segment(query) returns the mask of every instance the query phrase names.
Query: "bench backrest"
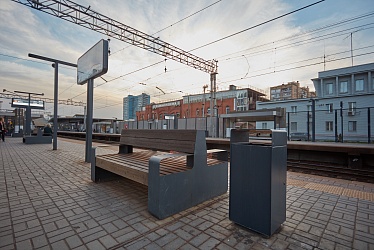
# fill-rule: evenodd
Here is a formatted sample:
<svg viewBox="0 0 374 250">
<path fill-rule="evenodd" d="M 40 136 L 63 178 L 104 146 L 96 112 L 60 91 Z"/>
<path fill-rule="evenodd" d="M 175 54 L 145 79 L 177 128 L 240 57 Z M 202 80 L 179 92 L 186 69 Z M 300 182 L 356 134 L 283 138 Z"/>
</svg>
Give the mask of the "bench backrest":
<svg viewBox="0 0 374 250">
<path fill-rule="evenodd" d="M 197 130 L 139 130 L 123 129 L 121 133 L 120 145 L 127 145 L 139 148 L 143 148 L 156 150 L 167 151 L 175 151 L 189 153 L 194 154 Z"/>
</svg>

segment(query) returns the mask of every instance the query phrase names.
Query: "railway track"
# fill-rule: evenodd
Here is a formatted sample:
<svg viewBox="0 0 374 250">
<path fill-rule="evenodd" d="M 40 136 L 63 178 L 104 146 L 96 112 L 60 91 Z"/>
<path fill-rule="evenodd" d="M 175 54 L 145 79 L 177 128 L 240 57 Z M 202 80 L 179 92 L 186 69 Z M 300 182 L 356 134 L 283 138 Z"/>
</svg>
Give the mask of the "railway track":
<svg viewBox="0 0 374 250">
<path fill-rule="evenodd" d="M 329 163 L 318 162 L 306 161 L 298 161 L 288 160 L 287 165 L 288 171 L 291 171 L 304 173 L 323 176 L 348 180 L 365 182 L 374 183 L 374 171 L 365 168 L 361 169 L 352 169 L 345 166 L 336 165 Z"/>
</svg>

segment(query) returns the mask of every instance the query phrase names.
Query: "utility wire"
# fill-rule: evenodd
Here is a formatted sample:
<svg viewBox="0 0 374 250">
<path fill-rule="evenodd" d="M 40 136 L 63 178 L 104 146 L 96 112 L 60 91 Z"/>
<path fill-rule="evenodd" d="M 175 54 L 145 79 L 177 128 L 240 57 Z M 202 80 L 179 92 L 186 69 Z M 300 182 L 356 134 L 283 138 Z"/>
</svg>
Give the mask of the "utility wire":
<svg viewBox="0 0 374 250">
<path fill-rule="evenodd" d="M 306 67 L 313 66 L 325 63 L 324 61 L 320 61 L 322 62 L 319 62 L 303 65 L 293 67 L 285 69 L 277 70 L 260 74 L 248 76 L 245 78 L 240 78 L 223 82 L 220 83 L 228 83 L 245 79 L 257 77 L 261 76 L 268 75 L 281 72 L 297 69 Z M 352 58 L 351 57 L 351 56 L 346 56 L 348 57 L 344 57 L 335 59 L 331 59 L 327 61 L 326 62 L 331 62 L 343 60 Z M 374 51 L 370 52 L 364 53 L 363 54 L 355 55 L 352 57 L 358 57 L 367 55 L 374 54 Z"/>
<path fill-rule="evenodd" d="M 296 37 L 299 38 L 312 33 L 324 31 L 322 30 L 326 29 L 330 29 L 335 27 L 336 26 L 338 27 L 351 22 L 357 21 L 360 19 L 364 18 L 368 18 L 373 15 L 374 15 L 374 12 L 370 12 L 368 13 L 363 14 L 353 17 L 349 18 L 330 24 L 314 29 L 307 31 L 301 32 L 281 39 L 274 41 L 262 44 L 243 50 L 232 53 L 225 55 L 226 56 L 227 56 L 239 53 L 243 53 L 244 51 L 251 50 L 268 45 L 272 45 L 279 42 L 286 40 L 292 39 Z M 216 58 L 219 59 L 225 56 L 223 56 Z"/>
<path fill-rule="evenodd" d="M 335 32 L 320 36 L 311 38 L 301 41 L 299 41 L 279 46 L 277 46 L 277 50 L 283 49 L 287 49 L 307 44 L 337 37 L 342 36 L 344 36 L 351 33 L 352 32 L 348 32 L 340 34 L 339 33 L 366 26 L 374 24 L 374 23 L 370 23 L 364 25 L 358 26 L 351 28 Z M 265 54 L 274 50 L 274 48 L 270 48 L 259 51 L 252 52 L 248 54 L 238 55 L 233 57 L 229 57 L 225 59 L 221 60 L 228 61 L 240 58 L 244 55 L 248 55 L 249 56 Z M 365 28 L 363 28 L 356 31 L 360 31 L 374 28 L 374 26 Z"/>
<path fill-rule="evenodd" d="M 325 1 L 326 0 L 321 0 L 319 1 L 314 3 L 303 7 L 287 13 L 277 17 L 271 19 L 261 23 L 248 28 L 232 34 L 222 38 L 216 40 L 208 43 L 204 45 L 198 47 L 187 52 L 189 52 L 194 51 L 199 49 L 226 39 L 242 33 L 255 28 L 263 25 L 276 20 L 284 17 L 294 13 L 310 7 L 314 5 L 318 4 Z"/>
<path fill-rule="evenodd" d="M 201 12 L 206 9 L 222 1 L 223 0 L 219 0 L 215 2 L 198 11 L 193 13 L 186 17 L 168 26 L 158 31 L 153 34 L 152 35 L 152 36 L 156 34 L 162 32 L 160 31 L 166 30 L 166 29 L 171 27 L 176 24 L 181 22 L 199 13 L 200 12 Z"/>
<path fill-rule="evenodd" d="M 223 0 L 219 0 L 193 13 L 170 25 L 150 35 L 152 36 L 165 30 L 173 26 L 174 25 L 179 23 L 197 14 L 222 1 Z M 121 51 L 129 47 L 133 46 L 134 45 L 129 45 L 113 53 L 111 53 L 111 55 L 116 54 L 116 53 Z"/>
<path fill-rule="evenodd" d="M 158 62 L 157 62 L 147 66 L 141 68 L 125 74 L 114 78 L 103 83 L 99 84 L 98 85 L 93 88 L 95 88 L 99 87 L 105 84 L 121 78 L 123 77 L 137 72 L 156 65 L 161 63 L 165 61 L 163 60 Z M 82 95 L 88 91 L 85 91 L 81 93 L 71 98 L 71 99 Z"/>
</svg>

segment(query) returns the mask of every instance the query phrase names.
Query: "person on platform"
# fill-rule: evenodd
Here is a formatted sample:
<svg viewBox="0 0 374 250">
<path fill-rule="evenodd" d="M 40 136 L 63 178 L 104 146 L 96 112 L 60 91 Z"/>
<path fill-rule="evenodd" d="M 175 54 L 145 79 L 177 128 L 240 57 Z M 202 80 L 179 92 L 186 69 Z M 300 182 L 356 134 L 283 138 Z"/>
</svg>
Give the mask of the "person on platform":
<svg viewBox="0 0 374 250">
<path fill-rule="evenodd" d="M 1 117 L 0 118 L 0 128 L 1 138 L 4 143 L 5 141 L 5 134 L 6 132 L 4 119 Z"/>
<path fill-rule="evenodd" d="M 51 125 L 48 123 L 47 123 L 43 130 L 43 135 L 49 136 L 47 135 L 52 136 L 53 132 L 51 128 Z"/>
</svg>

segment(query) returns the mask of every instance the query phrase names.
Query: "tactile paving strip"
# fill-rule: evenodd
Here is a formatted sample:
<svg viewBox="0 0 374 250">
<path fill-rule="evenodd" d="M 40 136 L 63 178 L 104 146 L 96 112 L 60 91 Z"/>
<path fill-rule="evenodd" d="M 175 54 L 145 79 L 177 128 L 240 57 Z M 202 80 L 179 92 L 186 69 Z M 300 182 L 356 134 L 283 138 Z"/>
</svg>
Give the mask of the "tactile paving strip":
<svg viewBox="0 0 374 250">
<path fill-rule="evenodd" d="M 367 192 L 351 189 L 335 186 L 317 183 L 303 181 L 301 180 L 292 179 L 288 178 L 287 181 L 287 185 L 296 186 L 315 190 L 344 196 L 361 199 L 370 201 L 374 201 L 374 193 Z"/>
</svg>

